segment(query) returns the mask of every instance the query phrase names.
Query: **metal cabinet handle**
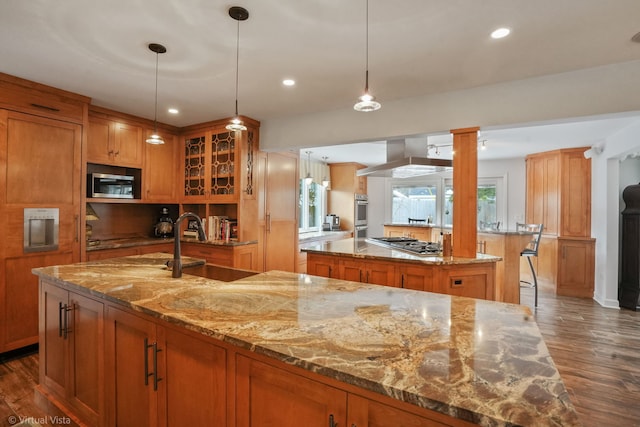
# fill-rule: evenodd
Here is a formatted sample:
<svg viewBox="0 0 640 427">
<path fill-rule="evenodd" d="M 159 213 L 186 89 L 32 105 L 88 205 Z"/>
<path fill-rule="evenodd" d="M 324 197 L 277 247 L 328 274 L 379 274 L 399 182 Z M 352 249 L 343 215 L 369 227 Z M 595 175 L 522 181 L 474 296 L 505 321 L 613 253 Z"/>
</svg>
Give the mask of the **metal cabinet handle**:
<svg viewBox="0 0 640 427">
<path fill-rule="evenodd" d="M 64 318 L 63 339 L 67 339 L 69 331 L 68 316 L 69 318 L 68 311 L 72 311 L 73 307 L 70 308 L 68 304 L 64 304 L 63 313 L 64 311 Z"/>
<path fill-rule="evenodd" d="M 330 414 L 329 417 L 329 427 L 338 427 L 338 424 L 334 421 L 334 417 L 333 414 Z"/>
<path fill-rule="evenodd" d="M 148 344 L 148 338 L 144 338 L 144 382 L 146 387 L 149 383 L 148 377 L 153 375 L 149 373 L 148 349 L 153 346 Z"/>
<path fill-rule="evenodd" d="M 330 279 L 332 276 L 332 266 L 329 266 L 328 270 L 329 276 Z"/>
<path fill-rule="evenodd" d="M 157 347 L 157 342 L 154 342 L 152 346 L 153 346 L 153 366 L 154 372 L 153 370 L 154 382 L 154 391 L 158 391 L 158 383 L 163 379 L 158 376 L 157 356 L 158 352 L 163 351 Z"/>
<path fill-rule="evenodd" d="M 68 336 L 69 329 L 68 322 L 68 312 L 72 310 L 72 308 L 69 308 L 68 304 L 63 304 L 63 302 L 59 302 L 59 336 L 66 340 Z"/>
<path fill-rule="evenodd" d="M 266 226 L 267 232 L 270 232 L 271 230 L 271 217 L 270 213 L 267 213 L 266 218 Z"/>
<path fill-rule="evenodd" d="M 62 337 L 63 335 L 63 318 L 64 306 L 62 302 L 59 302 L 59 337 Z"/>
<path fill-rule="evenodd" d="M 79 242 L 79 237 L 81 232 L 80 227 L 79 215 L 75 215 L 75 227 L 76 231 L 75 236 L 75 241 L 78 242 Z"/>
<path fill-rule="evenodd" d="M 401 276 L 401 288 L 404 288 L 405 277 L 403 273 Z"/>
</svg>

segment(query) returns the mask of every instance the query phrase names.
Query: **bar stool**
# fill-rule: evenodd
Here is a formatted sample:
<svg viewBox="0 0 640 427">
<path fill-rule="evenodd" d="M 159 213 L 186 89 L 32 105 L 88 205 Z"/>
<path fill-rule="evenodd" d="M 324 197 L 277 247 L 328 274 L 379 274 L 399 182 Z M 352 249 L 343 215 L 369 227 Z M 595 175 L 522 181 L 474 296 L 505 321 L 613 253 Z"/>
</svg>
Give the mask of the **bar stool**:
<svg viewBox="0 0 640 427">
<path fill-rule="evenodd" d="M 532 264 L 531 257 L 537 257 L 539 245 L 543 229 L 543 224 L 530 224 L 516 223 L 516 230 L 519 232 L 524 232 L 533 233 L 532 239 L 528 244 L 521 252 L 520 256 L 526 257 L 532 274 L 533 280 L 534 295 L 535 301 L 534 305 L 537 309 L 538 301 L 538 286 L 536 273 Z M 521 282 L 530 284 L 529 282 L 521 281 Z"/>
</svg>

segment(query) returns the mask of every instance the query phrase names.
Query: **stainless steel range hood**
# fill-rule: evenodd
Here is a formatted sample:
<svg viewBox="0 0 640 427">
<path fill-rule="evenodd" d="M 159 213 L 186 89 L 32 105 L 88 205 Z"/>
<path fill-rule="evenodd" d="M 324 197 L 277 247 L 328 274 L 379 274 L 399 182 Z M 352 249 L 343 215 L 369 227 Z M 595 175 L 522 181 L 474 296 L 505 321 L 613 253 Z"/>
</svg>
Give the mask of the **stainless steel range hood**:
<svg viewBox="0 0 640 427">
<path fill-rule="evenodd" d="M 387 142 L 387 162 L 382 164 L 361 169 L 356 172 L 358 176 L 405 178 L 421 176 L 448 171 L 453 167 L 452 160 L 407 155 L 405 140 L 393 140 Z"/>
</svg>

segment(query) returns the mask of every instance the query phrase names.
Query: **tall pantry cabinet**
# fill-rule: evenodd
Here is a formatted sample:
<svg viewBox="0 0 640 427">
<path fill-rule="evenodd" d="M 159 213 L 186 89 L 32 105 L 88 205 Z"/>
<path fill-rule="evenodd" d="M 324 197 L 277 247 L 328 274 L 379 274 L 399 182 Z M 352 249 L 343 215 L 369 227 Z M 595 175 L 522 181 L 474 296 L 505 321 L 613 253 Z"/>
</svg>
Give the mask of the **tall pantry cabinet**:
<svg viewBox="0 0 640 427">
<path fill-rule="evenodd" d="M 584 151 L 590 147 L 581 147 L 570 149 L 556 150 L 527 156 L 526 219 L 528 223 L 544 223 L 544 231 L 537 260 L 538 274 L 541 278 L 553 281 L 556 285 L 556 294 L 562 295 L 593 298 L 594 274 L 595 240 L 590 237 L 591 231 L 591 160 L 584 158 Z"/>
<path fill-rule="evenodd" d="M 89 99 L 84 97 L 0 73 L 0 181 L 0 232 L 4 238 L 0 250 L 0 353 L 38 342 L 38 281 L 30 269 L 47 265 L 72 263 L 80 260 L 80 233 L 82 208 L 81 203 L 82 186 L 81 161 L 83 130 L 87 120 Z M 39 251 L 25 251 L 25 209 L 54 208 L 59 212 L 58 247 Z"/>
</svg>

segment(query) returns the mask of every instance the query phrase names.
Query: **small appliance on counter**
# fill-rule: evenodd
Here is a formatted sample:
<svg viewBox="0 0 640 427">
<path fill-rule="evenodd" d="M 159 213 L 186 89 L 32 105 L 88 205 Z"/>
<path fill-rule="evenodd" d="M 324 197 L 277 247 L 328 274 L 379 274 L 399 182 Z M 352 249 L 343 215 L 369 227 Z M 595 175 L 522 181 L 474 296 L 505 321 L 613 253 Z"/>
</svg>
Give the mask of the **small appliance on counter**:
<svg viewBox="0 0 640 427">
<path fill-rule="evenodd" d="M 340 217 L 334 214 L 330 214 L 325 217 L 325 221 L 323 224 L 323 231 L 335 231 L 340 230 Z"/>
<path fill-rule="evenodd" d="M 161 211 L 161 215 L 154 229 L 154 236 L 164 238 L 173 236 L 173 221 L 169 215 L 169 210 L 167 207 L 163 207 Z"/>
</svg>

